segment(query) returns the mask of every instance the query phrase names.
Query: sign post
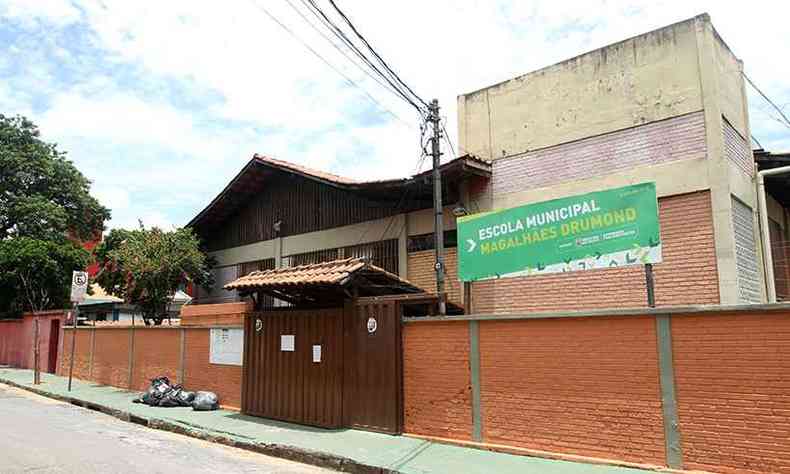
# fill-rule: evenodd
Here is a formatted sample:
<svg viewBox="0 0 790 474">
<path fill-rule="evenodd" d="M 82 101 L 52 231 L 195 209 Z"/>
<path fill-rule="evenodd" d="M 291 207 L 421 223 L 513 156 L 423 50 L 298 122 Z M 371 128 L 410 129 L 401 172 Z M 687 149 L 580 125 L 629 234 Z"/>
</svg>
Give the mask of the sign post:
<svg viewBox="0 0 790 474">
<path fill-rule="evenodd" d="M 474 281 L 505 277 L 527 276 L 634 265 L 646 265 L 649 304 L 654 304 L 652 279 L 652 264 L 662 262 L 662 253 L 655 183 L 650 182 L 536 203 L 514 208 L 465 216 L 458 219 L 459 273 L 461 281 Z"/>
<path fill-rule="evenodd" d="M 75 310 L 72 316 L 73 320 L 70 363 L 69 370 L 68 391 L 71 391 L 72 385 L 72 379 L 74 363 L 76 338 L 77 322 L 79 311 L 79 303 L 83 301 L 87 290 L 88 278 L 87 272 L 81 271 L 74 271 L 72 278 L 71 296 L 70 299 L 74 303 Z"/>
</svg>

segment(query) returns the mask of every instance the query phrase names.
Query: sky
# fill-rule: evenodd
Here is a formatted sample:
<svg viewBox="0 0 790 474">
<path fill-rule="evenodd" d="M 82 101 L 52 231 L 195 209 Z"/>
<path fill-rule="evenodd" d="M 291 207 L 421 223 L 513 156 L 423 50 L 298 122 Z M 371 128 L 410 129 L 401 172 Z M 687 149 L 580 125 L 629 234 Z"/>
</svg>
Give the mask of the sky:
<svg viewBox="0 0 790 474">
<path fill-rule="evenodd" d="M 113 212 L 108 227 L 136 227 L 139 219 L 147 226 L 182 227 L 213 198 L 256 152 L 361 180 L 413 175 L 420 157 L 419 118 L 414 110 L 360 71 L 311 26 L 317 24 L 301 0 L 153 1 L 103 0 L 0 0 L 0 114 L 29 116 L 40 127 L 44 140 L 56 143 L 93 183 L 92 193 Z M 486 0 L 371 1 L 336 0 L 373 46 L 423 99 L 439 98 L 451 141 L 456 144 L 456 97 L 652 29 L 708 12 L 721 36 L 744 63 L 748 76 L 790 115 L 790 42 L 785 31 L 790 2 L 756 0 L 749 3 L 714 1 Z M 790 151 L 790 129 L 782 125 L 768 103 L 750 90 L 750 117 L 753 136 L 769 151 Z M 332 68 L 309 51 L 303 42 L 319 54 Z M 328 0 L 317 0 L 328 11 Z"/>
</svg>

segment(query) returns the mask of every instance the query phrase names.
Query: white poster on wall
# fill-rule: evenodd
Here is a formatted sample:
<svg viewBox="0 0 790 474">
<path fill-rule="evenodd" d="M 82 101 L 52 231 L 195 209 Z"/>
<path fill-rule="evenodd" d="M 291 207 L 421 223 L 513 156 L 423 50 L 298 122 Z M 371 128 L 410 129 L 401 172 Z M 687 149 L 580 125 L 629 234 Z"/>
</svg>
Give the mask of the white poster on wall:
<svg viewBox="0 0 790 474">
<path fill-rule="evenodd" d="M 210 363 L 224 365 L 242 365 L 243 349 L 243 339 L 244 341 L 243 329 L 239 328 L 212 328 L 210 331 Z"/>
</svg>

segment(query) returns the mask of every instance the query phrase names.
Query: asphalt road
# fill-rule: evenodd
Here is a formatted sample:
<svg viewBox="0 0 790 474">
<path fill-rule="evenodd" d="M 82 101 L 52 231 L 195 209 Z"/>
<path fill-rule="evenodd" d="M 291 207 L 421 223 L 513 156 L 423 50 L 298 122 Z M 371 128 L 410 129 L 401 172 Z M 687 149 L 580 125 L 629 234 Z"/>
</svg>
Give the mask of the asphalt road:
<svg viewBox="0 0 790 474">
<path fill-rule="evenodd" d="M 293 474 L 331 472 L 326 470 L 211 443 L 171 433 L 151 429 L 125 422 L 103 414 L 46 398 L 18 389 L 0 384 L 0 474 L 25 473 L 159 473 L 176 474 L 260 472 L 264 473 Z"/>
</svg>

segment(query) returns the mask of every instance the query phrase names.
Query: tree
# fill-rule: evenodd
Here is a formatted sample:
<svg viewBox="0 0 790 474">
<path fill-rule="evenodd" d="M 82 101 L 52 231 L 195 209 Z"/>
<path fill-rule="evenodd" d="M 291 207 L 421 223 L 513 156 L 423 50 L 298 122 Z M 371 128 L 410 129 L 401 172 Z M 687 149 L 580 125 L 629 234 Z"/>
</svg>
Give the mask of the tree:
<svg viewBox="0 0 790 474">
<path fill-rule="evenodd" d="M 110 211 L 89 194 L 90 183 L 54 144 L 44 142 L 37 127 L 29 120 L 21 116 L 9 117 L 0 114 L 0 240 L 15 237 L 30 237 L 45 240 L 61 241 L 66 234 L 79 241 L 93 240 L 104 229 L 104 221 L 110 218 Z"/>
<path fill-rule="evenodd" d="M 69 292 L 72 275 L 72 271 L 84 269 L 90 259 L 90 253 L 69 241 L 64 240 L 60 242 L 35 239 L 27 237 L 19 237 L 11 239 L 0 240 L 0 315 L 9 316 L 16 316 L 25 311 L 39 311 L 52 308 L 64 308 L 69 302 Z"/>
<path fill-rule="evenodd" d="M 80 248 L 81 243 L 99 237 L 104 227 L 104 221 L 110 217 L 110 211 L 89 194 L 90 183 L 54 144 L 43 142 L 37 127 L 30 120 L 19 116 L 11 118 L 0 114 L 0 316 L 17 316 L 23 312 L 65 307 L 68 303 L 68 292 L 73 270 L 83 270 L 89 262 L 89 254 Z"/>
<path fill-rule="evenodd" d="M 213 283 L 213 277 L 210 271 L 212 261 L 199 249 L 199 240 L 190 229 L 182 229 L 166 232 L 158 228 L 145 229 L 142 225 L 138 230 L 113 229 L 95 252 L 101 268 L 96 278 L 99 285 L 108 293 L 123 299 L 128 303 L 136 305 L 142 313 L 146 325 L 154 324 L 160 325 L 167 316 L 167 307 L 172 296 L 184 283 L 191 282 L 199 286 L 210 287 Z"/>
</svg>

